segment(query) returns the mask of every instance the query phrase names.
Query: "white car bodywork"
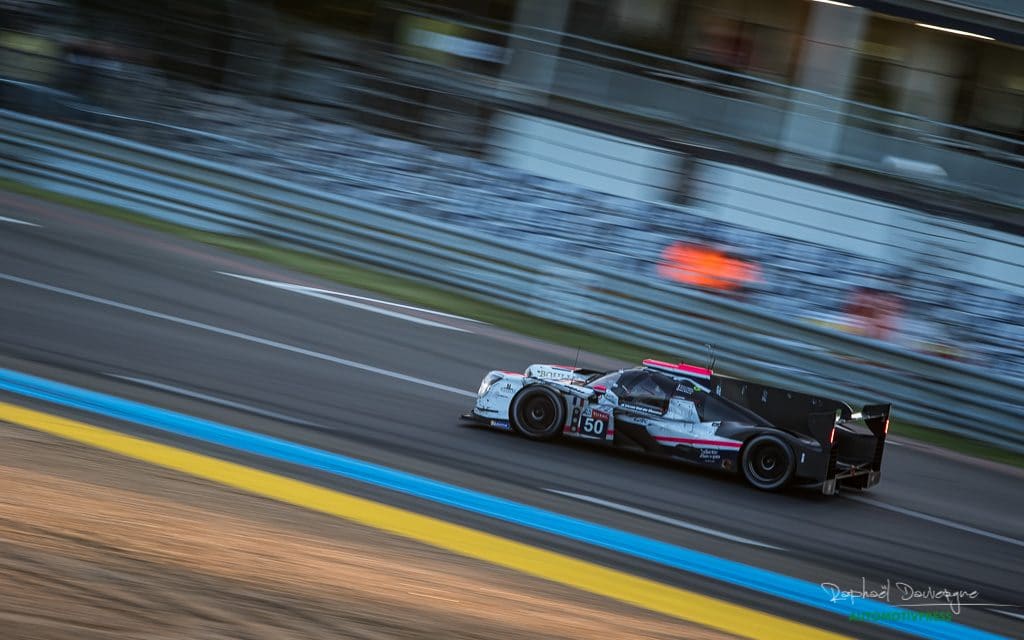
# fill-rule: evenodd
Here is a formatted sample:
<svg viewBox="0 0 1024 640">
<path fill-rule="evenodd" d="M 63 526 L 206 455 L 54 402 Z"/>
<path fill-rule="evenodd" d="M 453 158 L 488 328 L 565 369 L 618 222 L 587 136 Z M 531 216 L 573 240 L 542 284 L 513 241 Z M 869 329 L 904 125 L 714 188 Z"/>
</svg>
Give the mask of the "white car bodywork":
<svg viewBox="0 0 1024 640">
<path fill-rule="evenodd" d="M 664 415 L 646 415 L 620 405 L 619 400 L 611 389 L 596 390 L 584 384 L 590 375 L 575 368 L 557 365 L 533 364 L 522 373 L 497 370 L 489 372 L 484 378 L 472 413 L 497 428 L 510 429 L 510 407 L 513 397 L 525 386 L 542 382 L 555 387 L 570 399 L 563 431 L 564 436 L 603 440 L 610 443 L 614 441 L 616 416 L 620 416 L 632 423 L 643 426 L 652 437 L 664 446 L 696 448 L 701 450 L 700 456 L 708 461 L 718 459 L 721 451 L 736 452 L 743 443 L 717 435 L 718 422 L 701 422 L 694 403 L 682 397 L 673 397 Z"/>
</svg>

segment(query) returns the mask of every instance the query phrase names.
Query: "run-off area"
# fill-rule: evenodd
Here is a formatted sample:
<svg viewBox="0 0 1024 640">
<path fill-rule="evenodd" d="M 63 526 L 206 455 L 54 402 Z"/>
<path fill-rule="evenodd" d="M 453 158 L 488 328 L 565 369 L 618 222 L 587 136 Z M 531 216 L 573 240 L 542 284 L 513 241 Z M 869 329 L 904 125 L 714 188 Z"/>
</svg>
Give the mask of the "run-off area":
<svg viewBox="0 0 1024 640">
<path fill-rule="evenodd" d="M 725 638 L 729 636 L 569 588 L 449 553 L 342 520 L 254 496 L 13 425 L 0 423 L 0 555 L 0 628 L 7 639 L 75 639 L 174 637 L 278 639 L 357 638 Z"/>
</svg>

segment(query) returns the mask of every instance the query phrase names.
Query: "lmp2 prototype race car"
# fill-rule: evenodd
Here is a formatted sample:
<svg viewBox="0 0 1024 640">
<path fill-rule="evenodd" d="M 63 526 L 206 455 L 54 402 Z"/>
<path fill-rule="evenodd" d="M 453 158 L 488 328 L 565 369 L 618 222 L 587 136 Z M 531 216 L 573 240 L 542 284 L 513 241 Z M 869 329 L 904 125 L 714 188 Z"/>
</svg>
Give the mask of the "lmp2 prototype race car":
<svg viewBox="0 0 1024 640">
<path fill-rule="evenodd" d="M 891 404 L 866 405 L 857 413 L 845 402 L 762 385 L 713 373 L 710 369 L 645 359 L 642 366 L 604 373 L 559 365 L 531 365 L 525 372 L 491 371 L 483 378 L 473 410 L 461 418 L 475 423 L 514 431 L 533 440 L 550 440 L 561 437 L 589 440 L 610 446 L 739 473 L 755 488 L 775 491 L 789 485 L 819 487 L 826 496 L 838 493 L 840 487 L 863 489 L 878 484 Z"/>
</svg>

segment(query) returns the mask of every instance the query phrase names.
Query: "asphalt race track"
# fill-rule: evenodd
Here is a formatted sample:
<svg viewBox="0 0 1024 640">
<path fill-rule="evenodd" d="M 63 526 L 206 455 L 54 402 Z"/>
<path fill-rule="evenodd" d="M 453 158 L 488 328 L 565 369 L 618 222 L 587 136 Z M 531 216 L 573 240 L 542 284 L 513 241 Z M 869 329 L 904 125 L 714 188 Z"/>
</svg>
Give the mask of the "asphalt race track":
<svg viewBox="0 0 1024 640">
<path fill-rule="evenodd" d="M 481 323 L 382 303 L 371 293 L 360 292 L 129 225 L 5 193 L 0 202 L 0 367 L 37 375 L 308 444 L 819 583 L 857 589 L 885 582 L 980 592 L 953 620 L 1010 637 L 1024 637 L 1024 610 L 1004 605 L 1024 605 L 1024 514 L 1020 472 L 896 441 L 887 449 L 881 485 L 869 492 L 830 499 L 799 489 L 779 495 L 759 493 L 737 479 L 572 444 L 539 444 L 505 433 L 460 425 L 456 418 L 470 407 L 482 374 L 493 368 L 520 370 L 532 362 L 572 363 L 576 350 L 546 345 Z M 660 566 L 384 490 L 298 468 L 259 461 L 262 466 L 747 605 L 859 637 L 893 637 L 886 630 Z M 370 298 L 344 297 L 270 285 L 266 282 L 298 284 Z M 583 353 L 579 364 L 603 369 L 617 364 Z M 134 426 L 108 421 L 107 425 L 132 433 Z"/>
</svg>

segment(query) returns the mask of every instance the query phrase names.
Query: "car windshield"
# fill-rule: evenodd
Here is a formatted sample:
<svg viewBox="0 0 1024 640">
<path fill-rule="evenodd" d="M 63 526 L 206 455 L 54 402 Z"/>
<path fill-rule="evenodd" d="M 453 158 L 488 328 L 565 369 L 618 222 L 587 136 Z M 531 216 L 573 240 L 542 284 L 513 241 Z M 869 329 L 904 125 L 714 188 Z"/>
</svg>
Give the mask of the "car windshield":
<svg viewBox="0 0 1024 640">
<path fill-rule="evenodd" d="M 624 371 L 618 379 L 614 390 L 619 399 L 622 406 L 631 405 L 655 409 L 663 413 L 667 409 L 668 401 L 674 391 L 676 384 L 672 378 L 659 373 L 640 369 Z"/>
<path fill-rule="evenodd" d="M 611 388 L 622 372 L 617 371 L 610 373 L 600 373 L 596 374 L 589 379 L 586 384 L 590 387 L 602 386 L 606 388 Z"/>
</svg>

